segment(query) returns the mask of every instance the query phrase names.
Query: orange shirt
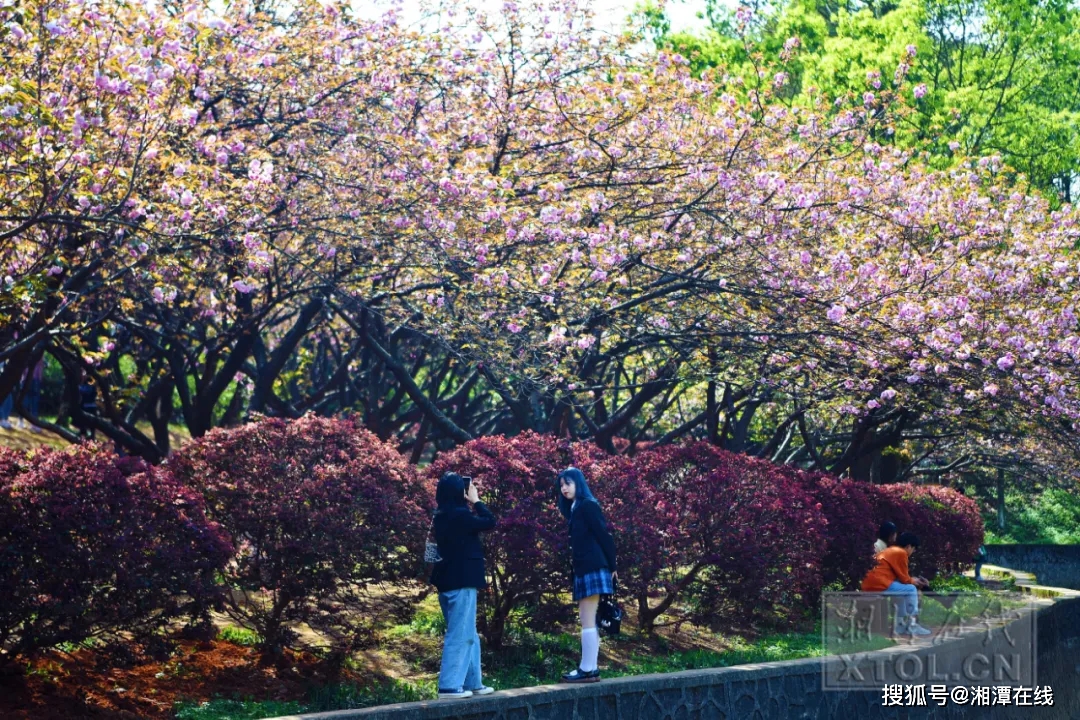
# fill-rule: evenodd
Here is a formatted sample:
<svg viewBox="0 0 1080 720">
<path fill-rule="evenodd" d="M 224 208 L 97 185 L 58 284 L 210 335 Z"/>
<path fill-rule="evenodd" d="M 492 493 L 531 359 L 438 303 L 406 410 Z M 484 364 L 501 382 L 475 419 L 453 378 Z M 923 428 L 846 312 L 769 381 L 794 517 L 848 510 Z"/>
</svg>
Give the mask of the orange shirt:
<svg viewBox="0 0 1080 720">
<path fill-rule="evenodd" d="M 877 592 L 884 591 L 894 581 L 909 584 L 913 584 L 908 569 L 908 554 L 903 548 L 896 546 L 886 548 L 875 556 L 877 564 L 864 578 L 861 589 L 865 592 Z"/>
</svg>

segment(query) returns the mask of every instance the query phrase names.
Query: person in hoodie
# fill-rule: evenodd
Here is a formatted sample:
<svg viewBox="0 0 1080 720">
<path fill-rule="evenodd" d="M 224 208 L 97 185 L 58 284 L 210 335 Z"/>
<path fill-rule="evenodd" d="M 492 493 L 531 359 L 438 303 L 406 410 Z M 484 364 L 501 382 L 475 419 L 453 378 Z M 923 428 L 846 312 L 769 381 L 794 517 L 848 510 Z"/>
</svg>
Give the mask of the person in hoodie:
<svg viewBox="0 0 1080 720">
<path fill-rule="evenodd" d="M 496 526 L 496 518 L 480 500 L 477 487 L 469 478 L 447 471 L 440 480 L 436 492 L 437 508 L 432 525 L 440 559 L 434 566 L 431 581 L 437 588 L 440 606 L 447 624 L 438 687 L 438 698 L 464 698 L 492 693 L 493 689 L 482 684 L 480 658 L 480 640 L 476 630 L 477 592 L 486 587 L 484 555 L 480 534 Z"/>
</svg>

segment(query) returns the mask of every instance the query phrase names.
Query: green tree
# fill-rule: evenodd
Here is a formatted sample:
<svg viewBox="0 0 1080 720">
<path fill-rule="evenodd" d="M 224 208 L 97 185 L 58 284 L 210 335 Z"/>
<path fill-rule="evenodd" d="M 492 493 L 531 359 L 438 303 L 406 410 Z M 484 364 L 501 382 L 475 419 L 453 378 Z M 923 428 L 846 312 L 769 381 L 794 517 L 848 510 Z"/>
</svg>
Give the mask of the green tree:
<svg viewBox="0 0 1080 720">
<path fill-rule="evenodd" d="M 1075 198 L 1080 167 L 1080 29 L 1080 9 L 1068 0 L 762 0 L 732 11 L 716 0 L 711 0 L 701 33 L 658 32 L 658 44 L 686 54 L 697 72 L 722 67 L 743 77 L 750 87 L 775 79 L 760 72 L 765 61 L 785 58 L 790 101 L 806 104 L 816 92 L 834 98 L 848 94 L 898 92 L 915 106 L 895 136 L 904 145 L 927 144 L 936 164 L 945 165 L 956 155 L 1001 155 L 1010 166 L 1027 175 L 1035 186 L 1069 203 Z"/>
</svg>

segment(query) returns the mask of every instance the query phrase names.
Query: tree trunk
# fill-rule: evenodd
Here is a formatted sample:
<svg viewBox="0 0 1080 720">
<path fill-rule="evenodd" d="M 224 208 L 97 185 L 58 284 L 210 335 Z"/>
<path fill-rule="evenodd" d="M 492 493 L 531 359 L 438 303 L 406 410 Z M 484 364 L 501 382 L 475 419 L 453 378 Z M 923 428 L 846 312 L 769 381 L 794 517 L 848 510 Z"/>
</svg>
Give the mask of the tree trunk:
<svg viewBox="0 0 1080 720">
<path fill-rule="evenodd" d="M 1005 531 L 1005 473 L 1002 468 L 998 468 L 997 473 L 997 513 L 998 527 L 999 531 Z"/>
</svg>

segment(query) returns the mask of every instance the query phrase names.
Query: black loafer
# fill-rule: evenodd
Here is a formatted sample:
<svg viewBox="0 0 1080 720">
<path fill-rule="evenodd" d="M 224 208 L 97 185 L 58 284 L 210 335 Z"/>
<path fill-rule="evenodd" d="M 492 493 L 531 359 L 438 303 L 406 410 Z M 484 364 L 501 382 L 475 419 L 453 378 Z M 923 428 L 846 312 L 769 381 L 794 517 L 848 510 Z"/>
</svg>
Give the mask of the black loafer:
<svg viewBox="0 0 1080 720">
<path fill-rule="evenodd" d="M 594 683 L 600 681 L 600 674 L 598 669 L 593 671 L 584 671 L 579 668 L 567 673 L 562 676 L 562 682 L 567 683 Z"/>
</svg>

